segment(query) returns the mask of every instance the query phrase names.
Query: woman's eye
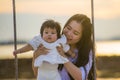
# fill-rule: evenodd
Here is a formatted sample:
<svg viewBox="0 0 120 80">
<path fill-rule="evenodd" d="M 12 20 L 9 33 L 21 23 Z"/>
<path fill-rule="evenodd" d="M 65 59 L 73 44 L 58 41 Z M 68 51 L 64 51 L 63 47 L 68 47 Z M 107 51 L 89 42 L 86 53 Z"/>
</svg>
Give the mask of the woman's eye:
<svg viewBox="0 0 120 80">
<path fill-rule="evenodd" d="M 75 33 L 73 34 L 77 35 L 79 34 Z"/>
<path fill-rule="evenodd" d="M 74 32 L 75 35 L 79 35 L 79 33 L 78 32 Z"/>
<path fill-rule="evenodd" d="M 66 28 L 69 30 L 71 30 L 71 28 L 69 27 Z"/>
</svg>

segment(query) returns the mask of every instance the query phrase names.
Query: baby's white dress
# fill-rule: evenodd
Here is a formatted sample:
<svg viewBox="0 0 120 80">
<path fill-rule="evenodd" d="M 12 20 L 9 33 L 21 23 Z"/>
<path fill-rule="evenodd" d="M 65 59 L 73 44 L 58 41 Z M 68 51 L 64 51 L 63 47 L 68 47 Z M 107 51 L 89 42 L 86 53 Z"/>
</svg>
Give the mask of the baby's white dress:
<svg viewBox="0 0 120 80">
<path fill-rule="evenodd" d="M 39 36 L 35 36 L 30 42 L 29 40 L 29 44 L 34 48 L 35 51 L 41 43 L 42 45 L 43 43 L 44 47 L 45 47 L 49 49 L 50 49 L 48 54 L 46 55 L 41 55 L 36 58 L 34 64 L 35 67 L 38 67 L 38 73 L 37 80 L 61 80 L 60 73 L 59 75 L 58 68 L 58 64 L 62 64 L 68 62 L 68 59 L 65 58 L 59 54 L 56 48 L 58 45 L 59 47 L 61 43 L 65 52 L 66 52 L 68 51 L 70 47 L 67 43 L 67 40 L 64 34 L 63 36 L 62 34 L 61 38 L 60 38 L 56 41 L 52 43 L 49 43 L 43 40 L 41 36 L 42 35 L 37 35 Z"/>
</svg>

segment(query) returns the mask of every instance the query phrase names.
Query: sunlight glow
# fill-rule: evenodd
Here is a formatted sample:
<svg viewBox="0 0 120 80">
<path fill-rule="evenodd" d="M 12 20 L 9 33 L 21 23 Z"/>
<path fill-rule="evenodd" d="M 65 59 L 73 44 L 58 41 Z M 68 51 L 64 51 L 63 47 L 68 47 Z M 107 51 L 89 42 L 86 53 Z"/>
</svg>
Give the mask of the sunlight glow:
<svg viewBox="0 0 120 80">
<path fill-rule="evenodd" d="M 16 0 L 16 9 L 17 13 L 22 13 L 39 14 L 47 14 L 51 15 L 49 14 L 56 15 L 71 15 L 77 13 L 86 13 L 84 14 L 90 15 L 91 11 L 91 2 L 86 0 L 74 0 L 76 1 L 72 0 Z M 120 0 L 110 0 L 109 2 L 104 0 L 95 0 L 94 3 L 94 5 L 95 17 L 100 18 L 109 18 L 120 17 L 120 10 L 118 8 L 120 7 L 119 3 L 120 5 Z M 0 0 L 1 10 L 0 8 L 0 13 L 12 13 L 12 0 Z"/>
<path fill-rule="evenodd" d="M 120 56 L 120 41 L 99 41 L 97 42 L 96 43 L 96 56 Z M 4 45 L 6 46 L 0 45 L 0 49 L 1 53 L 2 53 L 4 54 L 0 54 L 0 59 L 7 59 L 5 58 L 9 59 L 7 58 L 11 59 L 9 58 L 14 58 L 13 53 L 12 54 L 14 46 L 12 45 Z M 24 54 L 23 52 L 23 54 L 19 54 L 18 57 L 19 58 L 31 58 L 33 56 L 33 52 L 31 51 Z M 22 47 L 26 44 L 22 45 L 24 44 L 20 45 L 17 45 L 19 49 L 20 48 Z"/>
<path fill-rule="evenodd" d="M 120 57 L 120 41 L 99 41 L 101 42 L 97 42 L 96 47 L 96 52 L 97 54 L 95 55 L 102 56 L 106 56 L 104 55 L 109 56 L 117 55 L 118 56 L 119 55 Z"/>
</svg>

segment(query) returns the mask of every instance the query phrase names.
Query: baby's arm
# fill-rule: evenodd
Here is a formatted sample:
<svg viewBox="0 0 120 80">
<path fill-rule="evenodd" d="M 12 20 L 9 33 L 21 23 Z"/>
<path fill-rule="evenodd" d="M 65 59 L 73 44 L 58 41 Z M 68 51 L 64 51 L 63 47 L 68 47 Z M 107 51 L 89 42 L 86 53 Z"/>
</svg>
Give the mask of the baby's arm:
<svg viewBox="0 0 120 80">
<path fill-rule="evenodd" d="M 13 54 L 16 55 L 17 54 L 26 52 L 32 50 L 36 50 L 37 48 L 40 44 L 40 38 L 41 38 L 39 34 L 38 36 L 36 36 L 31 40 L 28 42 L 28 44 L 21 48 L 14 51 Z"/>
<path fill-rule="evenodd" d="M 18 49 L 13 52 L 14 55 L 26 52 L 34 49 L 33 48 L 30 44 L 28 44 L 22 47 L 23 48 Z"/>
</svg>

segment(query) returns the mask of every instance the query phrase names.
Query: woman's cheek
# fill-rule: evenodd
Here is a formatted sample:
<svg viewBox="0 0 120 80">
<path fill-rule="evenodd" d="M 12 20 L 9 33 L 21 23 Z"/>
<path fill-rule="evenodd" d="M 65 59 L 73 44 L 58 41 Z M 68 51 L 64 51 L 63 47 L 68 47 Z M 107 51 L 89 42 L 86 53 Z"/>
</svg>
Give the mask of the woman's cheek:
<svg viewBox="0 0 120 80">
<path fill-rule="evenodd" d="M 75 44 L 79 42 L 80 38 L 81 37 L 76 37 L 74 36 L 76 35 L 72 36 L 72 38 L 69 42 L 73 44 Z"/>
<path fill-rule="evenodd" d="M 63 31 L 63 33 L 64 35 L 67 31 L 65 28 Z"/>
</svg>

